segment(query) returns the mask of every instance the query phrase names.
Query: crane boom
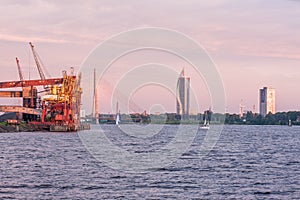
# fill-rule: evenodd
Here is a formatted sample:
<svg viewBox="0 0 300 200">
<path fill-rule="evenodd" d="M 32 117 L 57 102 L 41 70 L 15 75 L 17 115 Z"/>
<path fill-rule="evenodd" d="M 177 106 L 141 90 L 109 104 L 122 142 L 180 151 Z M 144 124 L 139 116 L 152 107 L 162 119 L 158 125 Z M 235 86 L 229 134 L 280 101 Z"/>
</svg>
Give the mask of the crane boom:
<svg viewBox="0 0 300 200">
<path fill-rule="evenodd" d="M 41 80 L 45 80 L 45 76 L 42 70 L 41 65 L 39 61 L 38 56 L 34 48 L 34 45 L 30 42 L 29 42 L 34 58 L 36 64 Z"/>
<path fill-rule="evenodd" d="M 16 61 L 18 69 L 18 70 L 20 81 L 23 81 L 24 80 L 22 71 L 21 70 L 20 63 L 19 65 L 19 60 L 16 56 Z"/>
<path fill-rule="evenodd" d="M 0 82 L 0 88 L 8 88 L 21 87 L 38 86 L 56 85 L 59 85 L 63 83 L 63 78 L 50 78 L 52 79 L 39 80 L 41 79 L 36 80 L 32 80 L 14 81 Z M 77 77 L 75 76 L 70 77 L 73 79 L 74 79 Z"/>
</svg>

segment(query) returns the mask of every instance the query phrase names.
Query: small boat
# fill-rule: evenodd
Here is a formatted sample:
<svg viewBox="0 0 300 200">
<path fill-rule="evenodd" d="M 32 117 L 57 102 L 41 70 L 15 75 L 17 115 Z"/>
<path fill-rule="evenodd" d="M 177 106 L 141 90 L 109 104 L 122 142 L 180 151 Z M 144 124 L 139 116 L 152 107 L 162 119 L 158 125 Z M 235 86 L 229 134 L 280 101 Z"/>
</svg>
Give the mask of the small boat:
<svg viewBox="0 0 300 200">
<path fill-rule="evenodd" d="M 209 130 L 210 129 L 209 122 L 209 120 L 208 122 L 205 118 L 204 123 L 201 127 L 200 125 L 200 129 L 205 130 Z"/>
<path fill-rule="evenodd" d="M 199 128 L 203 130 L 208 130 L 210 129 L 210 125 L 211 115 L 212 113 L 210 109 L 206 111 L 205 110 L 203 117 L 204 122 L 203 125 L 202 124 Z"/>
</svg>

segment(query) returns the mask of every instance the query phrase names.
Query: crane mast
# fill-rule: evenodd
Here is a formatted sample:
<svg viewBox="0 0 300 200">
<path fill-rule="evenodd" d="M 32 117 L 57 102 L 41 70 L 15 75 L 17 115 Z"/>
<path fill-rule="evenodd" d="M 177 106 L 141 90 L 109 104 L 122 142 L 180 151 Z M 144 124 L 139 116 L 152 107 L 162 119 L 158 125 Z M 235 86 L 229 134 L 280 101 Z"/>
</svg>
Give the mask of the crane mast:
<svg viewBox="0 0 300 200">
<path fill-rule="evenodd" d="M 24 80 L 23 76 L 19 62 L 19 60 L 16 56 L 16 61 L 18 69 L 18 70 L 20 81 L 23 81 Z"/>
<path fill-rule="evenodd" d="M 45 80 L 46 79 L 44 73 L 43 73 L 41 65 L 39 61 L 38 56 L 34 48 L 34 45 L 30 42 L 29 42 L 34 58 L 36 64 L 41 80 Z"/>
</svg>

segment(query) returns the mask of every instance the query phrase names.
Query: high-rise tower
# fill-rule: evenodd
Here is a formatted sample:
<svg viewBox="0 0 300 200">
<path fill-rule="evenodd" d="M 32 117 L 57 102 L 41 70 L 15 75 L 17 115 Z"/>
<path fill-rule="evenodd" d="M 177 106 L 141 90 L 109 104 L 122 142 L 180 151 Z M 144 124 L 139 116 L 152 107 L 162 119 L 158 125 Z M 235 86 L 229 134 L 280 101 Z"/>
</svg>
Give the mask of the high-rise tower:
<svg viewBox="0 0 300 200">
<path fill-rule="evenodd" d="M 186 77 L 184 73 L 184 68 L 181 72 L 177 82 L 177 114 L 181 115 L 183 119 L 188 119 L 189 117 L 190 98 L 190 77 Z"/>
<path fill-rule="evenodd" d="M 99 119 L 98 106 L 98 102 L 97 87 L 97 75 L 96 68 L 94 68 L 94 86 L 93 90 L 94 88 L 93 99 L 93 108 L 92 115 L 94 119 L 96 124 L 99 124 Z"/>
<path fill-rule="evenodd" d="M 275 114 L 275 89 L 269 87 L 265 87 L 259 90 L 259 110 L 261 115 L 264 116 L 268 114 L 269 113 Z"/>
</svg>

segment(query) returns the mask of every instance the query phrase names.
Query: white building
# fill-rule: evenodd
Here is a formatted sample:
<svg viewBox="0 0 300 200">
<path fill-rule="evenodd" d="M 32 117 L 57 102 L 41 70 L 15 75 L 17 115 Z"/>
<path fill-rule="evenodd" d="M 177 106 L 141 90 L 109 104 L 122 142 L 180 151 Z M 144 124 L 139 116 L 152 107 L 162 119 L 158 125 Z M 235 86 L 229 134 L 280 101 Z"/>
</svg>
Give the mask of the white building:
<svg viewBox="0 0 300 200">
<path fill-rule="evenodd" d="M 275 89 L 269 87 L 265 87 L 259 90 L 259 113 L 263 116 L 267 115 L 269 113 L 275 114 L 276 113 L 275 106 Z"/>
</svg>

